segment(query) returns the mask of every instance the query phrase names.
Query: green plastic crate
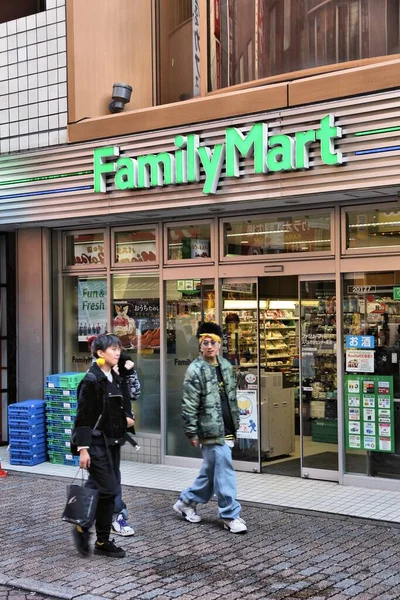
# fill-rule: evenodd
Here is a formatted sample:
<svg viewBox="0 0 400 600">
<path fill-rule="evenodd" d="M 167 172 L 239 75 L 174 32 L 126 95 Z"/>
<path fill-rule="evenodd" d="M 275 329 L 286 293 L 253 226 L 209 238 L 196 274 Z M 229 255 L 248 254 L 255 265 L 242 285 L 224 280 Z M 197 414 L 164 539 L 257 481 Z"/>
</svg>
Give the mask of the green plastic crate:
<svg viewBox="0 0 400 600">
<path fill-rule="evenodd" d="M 52 388 L 56 387 L 61 388 L 68 388 L 73 389 L 77 388 L 80 382 L 86 374 L 84 371 L 79 373 L 63 373 L 51 375 L 46 378 L 46 388 Z"/>
<path fill-rule="evenodd" d="M 46 427 L 48 434 L 48 435 L 65 436 L 70 436 L 72 433 L 73 422 L 72 424 L 64 423 L 66 424 L 55 424 L 55 425 L 48 423 Z"/>
<path fill-rule="evenodd" d="M 337 420 L 333 419 L 317 419 L 312 421 L 312 441 L 326 443 L 331 443 L 338 444 L 338 425 Z"/>
</svg>

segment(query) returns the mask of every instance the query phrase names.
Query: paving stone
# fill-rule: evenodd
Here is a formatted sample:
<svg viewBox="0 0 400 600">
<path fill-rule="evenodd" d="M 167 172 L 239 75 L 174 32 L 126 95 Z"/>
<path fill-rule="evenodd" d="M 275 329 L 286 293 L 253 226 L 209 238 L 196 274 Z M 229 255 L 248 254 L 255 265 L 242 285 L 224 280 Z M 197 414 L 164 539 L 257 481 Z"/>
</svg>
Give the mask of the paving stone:
<svg viewBox="0 0 400 600">
<path fill-rule="evenodd" d="M 189 524 L 176 516 L 171 507 L 177 495 L 173 493 L 124 487 L 124 497 L 134 518 L 136 533 L 134 537 L 117 541 L 128 551 L 124 559 L 112 560 L 94 556 L 84 560 L 77 554 L 71 541 L 71 528 L 59 521 L 65 498 L 65 480 L 11 473 L 1 487 L 2 523 L 0 530 L 0 600 L 52 600 L 51 596 L 72 600 L 173 600 L 287 600 L 393 600 L 400 597 L 400 560 L 400 529 L 369 521 L 284 509 L 245 505 L 243 511 L 250 530 L 246 536 L 235 536 L 223 530 L 217 517 L 215 501 L 201 508 L 203 522 L 198 525 Z M 10 583 L 24 582 L 24 589 L 12 589 Z"/>
</svg>

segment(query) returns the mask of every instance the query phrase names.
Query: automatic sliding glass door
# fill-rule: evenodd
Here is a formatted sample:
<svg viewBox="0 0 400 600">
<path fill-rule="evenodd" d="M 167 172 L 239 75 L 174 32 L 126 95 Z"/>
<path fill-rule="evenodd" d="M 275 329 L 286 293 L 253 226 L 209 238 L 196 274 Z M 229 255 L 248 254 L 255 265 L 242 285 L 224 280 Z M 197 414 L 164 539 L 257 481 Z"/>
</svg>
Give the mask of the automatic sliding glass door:
<svg viewBox="0 0 400 600">
<path fill-rule="evenodd" d="M 183 381 L 186 370 L 191 361 L 199 355 L 199 345 L 195 336 L 199 322 L 203 320 L 212 321 L 216 320 L 215 309 L 215 290 L 214 281 L 197 279 L 184 280 L 170 280 L 165 283 L 167 338 L 166 343 L 167 419 L 167 430 L 166 455 L 197 458 L 201 457 L 201 450 L 191 447 L 182 431 L 182 397 Z"/>
<path fill-rule="evenodd" d="M 300 374 L 301 444 L 302 476 L 330 480 L 338 480 L 338 429 L 337 406 L 337 349 L 336 326 L 336 291 L 334 278 L 323 280 L 319 275 L 318 280 L 309 278 L 300 281 L 300 321 L 301 325 L 300 346 Z"/>
<path fill-rule="evenodd" d="M 240 413 L 240 427 L 238 433 L 238 440 L 233 450 L 233 458 L 236 462 L 235 466 L 241 470 L 260 471 L 260 449 L 259 388 L 259 347 L 258 343 L 259 321 L 259 306 L 256 279 L 224 279 L 221 285 L 221 308 L 222 316 L 221 325 L 223 329 L 223 356 L 231 362 L 236 373 L 237 381 L 237 396 Z"/>
</svg>

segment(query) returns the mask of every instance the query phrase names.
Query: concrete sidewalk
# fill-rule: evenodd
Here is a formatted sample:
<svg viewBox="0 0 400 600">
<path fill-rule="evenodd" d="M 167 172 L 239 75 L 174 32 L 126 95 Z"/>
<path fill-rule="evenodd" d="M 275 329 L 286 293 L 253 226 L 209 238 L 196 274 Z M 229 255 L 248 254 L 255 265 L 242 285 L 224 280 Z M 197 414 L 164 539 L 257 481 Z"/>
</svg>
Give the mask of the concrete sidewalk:
<svg viewBox="0 0 400 600">
<path fill-rule="evenodd" d="M 79 556 L 72 545 L 70 525 L 61 522 L 60 517 L 66 498 L 66 479 L 13 472 L 0 481 L 1 512 L 0 521 L 0 585 L 13 586 L 60 598 L 91 600 L 95 597 L 124 600 L 163 600 L 171 598 L 186 600 L 286 599 L 335 600 L 392 600 L 399 597 L 400 571 L 399 563 L 400 529 L 397 525 L 342 516 L 308 512 L 245 502 L 242 513 L 249 526 L 249 533 L 241 536 L 231 534 L 223 529 L 217 517 L 215 502 L 199 509 L 204 522 L 194 525 L 181 520 L 171 509 L 176 497 L 175 492 L 124 487 L 124 498 L 131 511 L 136 532 L 135 537 L 116 540 L 127 550 L 127 557 L 117 560 L 93 556 L 86 559 Z"/>
</svg>

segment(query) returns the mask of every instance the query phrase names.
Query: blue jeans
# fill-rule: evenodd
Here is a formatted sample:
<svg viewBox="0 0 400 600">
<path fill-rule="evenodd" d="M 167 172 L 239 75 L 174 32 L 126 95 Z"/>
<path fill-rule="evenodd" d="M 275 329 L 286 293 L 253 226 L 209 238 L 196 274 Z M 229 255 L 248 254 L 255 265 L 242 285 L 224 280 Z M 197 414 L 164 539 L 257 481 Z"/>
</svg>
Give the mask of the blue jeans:
<svg viewBox="0 0 400 600">
<path fill-rule="evenodd" d="M 127 507 L 125 503 L 122 498 L 121 476 L 121 472 L 122 471 L 118 470 L 117 483 L 117 493 L 114 501 L 113 520 L 118 514 L 122 513 L 124 520 L 128 520 L 129 517 Z"/>
<path fill-rule="evenodd" d="M 194 483 L 180 494 L 180 499 L 187 504 L 207 503 L 215 493 L 217 497 L 219 516 L 224 519 L 234 519 L 240 516 L 241 505 L 236 501 L 236 476 L 232 464 L 232 449 L 226 444 L 221 445 L 213 444 L 204 444 L 202 447 L 203 463 L 199 474 Z"/>
</svg>

